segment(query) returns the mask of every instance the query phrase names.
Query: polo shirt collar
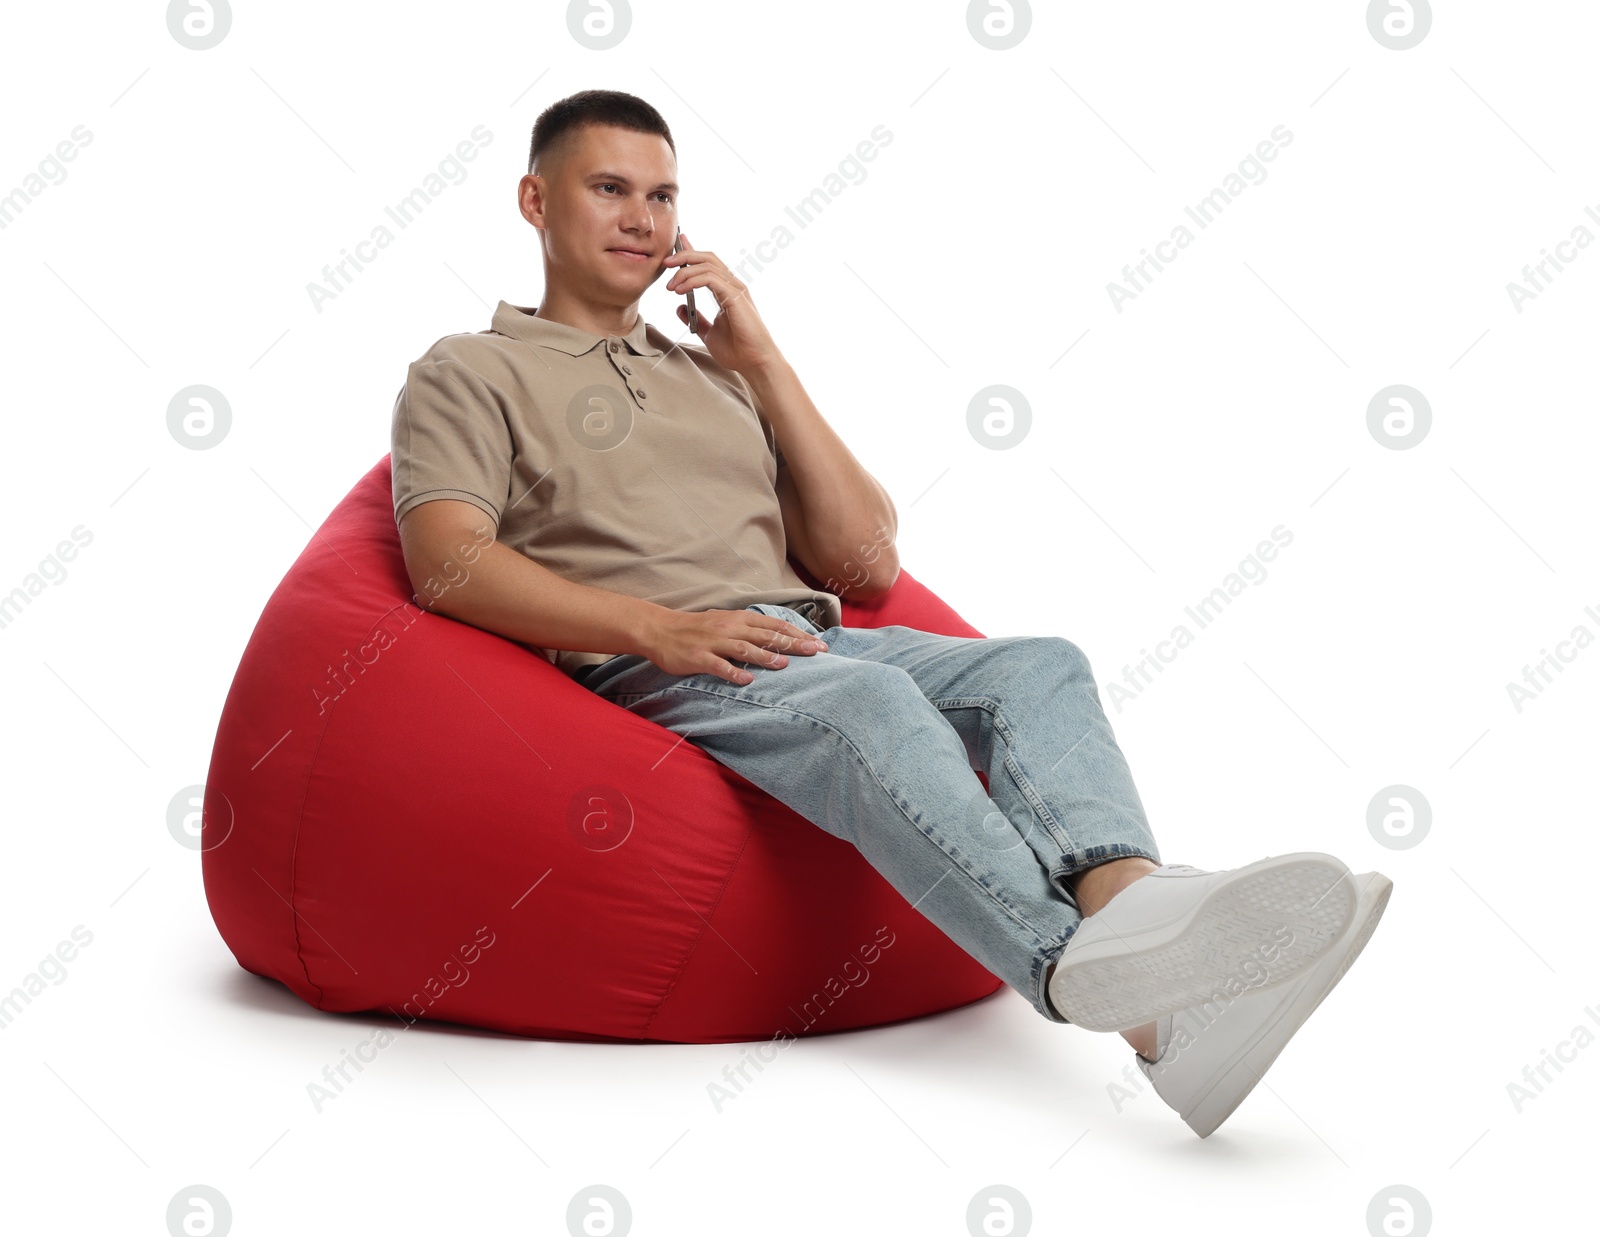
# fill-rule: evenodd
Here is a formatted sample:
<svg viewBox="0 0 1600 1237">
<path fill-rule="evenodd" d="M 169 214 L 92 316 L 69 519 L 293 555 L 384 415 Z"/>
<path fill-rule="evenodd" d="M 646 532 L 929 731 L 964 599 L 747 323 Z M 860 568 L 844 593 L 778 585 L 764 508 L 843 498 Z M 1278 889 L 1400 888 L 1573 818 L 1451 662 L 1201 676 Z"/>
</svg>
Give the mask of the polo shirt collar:
<svg viewBox="0 0 1600 1237">
<path fill-rule="evenodd" d="M 566 324 L 538 317 L 536 307 L 519 307 L 501 299 L 494 314 L 491 329 L 534 345 L 556 349 L 572 356 L 585 355 L 608 338 Z M 646 321 L 640 312 L 633 328 L 627 334 L 619 336 L 635 355 L 660 356 L 663 350 L 648 343 Z"/>
</svg>

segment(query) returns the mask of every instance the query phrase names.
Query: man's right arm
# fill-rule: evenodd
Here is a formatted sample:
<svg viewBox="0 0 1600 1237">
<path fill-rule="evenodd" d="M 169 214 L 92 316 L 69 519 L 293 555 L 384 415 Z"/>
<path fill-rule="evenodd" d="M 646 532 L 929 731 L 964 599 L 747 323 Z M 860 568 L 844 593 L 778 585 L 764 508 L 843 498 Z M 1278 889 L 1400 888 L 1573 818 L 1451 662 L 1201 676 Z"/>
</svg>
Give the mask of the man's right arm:
<svg viewBox="0 0 1600 1237">
<path fill-rule="evenodd" d="M 407 569 L 419 606 L 538 648 L 649 655 L 651 631 L 674 611 L 642 599 L 570 581 L 495 539 L 496 528 L 486 513 L 472 503 L 452 498 L 421 502 L 403 515 L 398 525 Z"/>
<path fill-rule="evenodd" d="M 537 648 L 641 655 L 669 674 L 710 673 L 738 685 L 750 682 L 754 676 L 733 660 L 781 669 L 791 652 L 806 655 L 827 650 L 824 642 L 783 619 L 743 609 L 680 612 L 643 599 L 569 581 L 495 539 L 496 530 L 486 512 L 464 499 L 435 499 L 419 503 L 402 515 L 399 526 L 406 566 L 419 606 Z"/>
</svg>

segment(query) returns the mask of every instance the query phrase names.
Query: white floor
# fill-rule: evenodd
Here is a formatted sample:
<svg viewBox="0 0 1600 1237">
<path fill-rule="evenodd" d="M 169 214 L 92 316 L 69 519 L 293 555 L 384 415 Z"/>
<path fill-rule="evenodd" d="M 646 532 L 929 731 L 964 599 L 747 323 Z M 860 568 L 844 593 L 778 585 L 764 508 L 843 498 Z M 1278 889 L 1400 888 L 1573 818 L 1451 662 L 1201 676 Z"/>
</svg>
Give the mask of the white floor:
<svg viewBox="0 0 1600 1237">
<path fill-rule="evenodd" d="M 1583 1013 L 1582 944 L 1551 943 L 1558 981 L 1454 877 L 1391 865 L 1398 883 L 1389 913 L 1364 955 L 1224 1128 L 1202 1142 L 1124 1071 L 1133 1056 L 1119 1038 L 1046 1023 L 1009 989 L 959 1011 L 896 1026 L 795 1042 L 751 1066 L 758 1045 L 616 1047 L 538 1042 L 451 1026 L 315 1012 L 278 985 L 241 971 L 215 937 L 181 864 L 153 868 L 113 905 L 81 908 L 93 936 L 65 973 L 5 1028 L 2 1058 L 10 1123 L 13 1210 L 68 1232 L 154 1231 L 170 1200 L 191 1185 L 217 1188 L 233 1208 L 236 1233 L 393 1230 L 561 1232 L 571 1200 L 598 1214 L 596 1185 L 620 1192 L 639 1232 L 977 1232 L 1028 1229 L 963 1229 L 970 1205 L 999 1216 L 1017 1191 L 1042 1232 L 1137 1221 L 1140 1230 L 1360 1232 L 1371 1199 L 1396 1184 L 1421 1192 L 1442 1231 L 1490 1232 L 1530 1218 L 1552 1222 L 1576 1197 L 1590 1150 L 1599 1054 L 1570 1048 L 1571 1061 L 1517 1111 L 1506 1087 L 1591 1017 Z M 39 926 L 72 918 L 39 911 Z"/>
</svg>

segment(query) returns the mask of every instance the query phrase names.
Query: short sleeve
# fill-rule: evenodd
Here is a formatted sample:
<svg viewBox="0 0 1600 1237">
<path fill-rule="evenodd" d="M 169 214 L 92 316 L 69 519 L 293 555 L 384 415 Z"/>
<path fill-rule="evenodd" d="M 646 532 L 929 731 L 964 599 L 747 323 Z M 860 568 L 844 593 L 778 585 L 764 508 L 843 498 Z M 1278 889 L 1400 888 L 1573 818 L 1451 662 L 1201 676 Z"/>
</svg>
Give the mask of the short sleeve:
<svg viewBox="0 0 1600 1237">
<path fill-rule="evenodd" d="M 468 366 L 449 358 L 415 360 L 409 367 L 405 384 L 396 399 L 391 430 L 392 495 L 397 523 L 407 511 L 425 501 L 449 498 L 473 503 L 494 519 L 497 529 L 509 494 L 512 463 L 512 440 L 505 413 L 506 403 L 500 391 Z"/>
</svg>

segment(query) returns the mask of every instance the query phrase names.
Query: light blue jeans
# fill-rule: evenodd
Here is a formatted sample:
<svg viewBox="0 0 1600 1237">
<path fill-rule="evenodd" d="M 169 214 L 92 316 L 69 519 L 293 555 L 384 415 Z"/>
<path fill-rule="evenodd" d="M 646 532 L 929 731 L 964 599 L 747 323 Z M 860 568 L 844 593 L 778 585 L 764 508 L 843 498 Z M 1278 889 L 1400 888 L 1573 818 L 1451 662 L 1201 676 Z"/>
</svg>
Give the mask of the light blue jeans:
<svg viewBox="0 0 1600 1237">
<path fill-rule="evenodd" d="M 1102 707 L 1088 660 L 1077 646 L 1061 637 L 964 638 L 893 625 L 879 628 L 829 627 L 826 653 L 790 655 L 781 669 L 742 662 L 756 677 L 741 686 L 706 673 L 667 675 L 642 655 L 622 654 L 584 671 L 576 680 L 597 694 L 680 735 L 826 831 L 848 841 L 917 909 L 984 967 L 1019 992 L 1047 1019 L 1064 1022 L 1047 999 L 1044 977 L 1082 919 L 1066 877 L 1099 862 L 1133 855 L 1161 862 L 1140 798 Z M 748 607 L 818 633 L 805 610 L 758 602 Z M 974 770 L 988 778 L 987 795 Z"/>
</svg>

